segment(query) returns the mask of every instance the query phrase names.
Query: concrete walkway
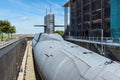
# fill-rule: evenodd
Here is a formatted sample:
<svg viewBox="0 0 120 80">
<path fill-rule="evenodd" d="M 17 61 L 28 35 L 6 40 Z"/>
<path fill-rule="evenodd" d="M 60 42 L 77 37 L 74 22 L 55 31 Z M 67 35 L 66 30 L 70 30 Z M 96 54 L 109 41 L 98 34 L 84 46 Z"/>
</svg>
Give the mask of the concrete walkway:
<svg viewBox="0 0 120 80">
<path fill-rule="evenodd" d="M 25 80 L 36 80 L 35 76 L 34 65 L 33 60 L 32 49 L 31 42 L 29 42 L 28 45 L 29 46 L 28 51 L 27 60 L 26 64 L 26 68 L 25 72 L 26 72 L 25 76 Z"/>
<path fill-rule="evenodd" d="M 31 41 L 28 41 L 26 49 L 22 63 L 19 75 L 17 80 L 36 80 L 34 68 L 33 58 L 32 51 Z"/>
</svg>

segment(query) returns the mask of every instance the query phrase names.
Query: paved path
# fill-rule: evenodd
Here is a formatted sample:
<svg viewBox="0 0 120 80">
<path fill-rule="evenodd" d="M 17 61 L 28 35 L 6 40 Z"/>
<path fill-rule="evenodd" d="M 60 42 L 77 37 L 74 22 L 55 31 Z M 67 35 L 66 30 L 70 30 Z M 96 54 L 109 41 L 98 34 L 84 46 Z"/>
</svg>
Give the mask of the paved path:
<svg viewBox="0 0 120 80">
<path fill-rule="evenodd" d="M 27 57 L 26 68 L 25 73 L 26 71 L 25 80 L 36 80 L 35 76 L 34 65 L 33 60 L 32 49 L 31 42 L 29 42 L 28 45 L 29 46 L 28 49 L 28 53 Z"/>
<path fill-rule="evenodd" d="M 32 52 L 32 48 L 31 43 L 32 42 L 28 41 L 25 53 L 21 67 L 21 71 L 20 69 L 21 72 L 19 74 L 18 80 L 36 80 L 34 68 L 33 57 Z"/>
</svg>

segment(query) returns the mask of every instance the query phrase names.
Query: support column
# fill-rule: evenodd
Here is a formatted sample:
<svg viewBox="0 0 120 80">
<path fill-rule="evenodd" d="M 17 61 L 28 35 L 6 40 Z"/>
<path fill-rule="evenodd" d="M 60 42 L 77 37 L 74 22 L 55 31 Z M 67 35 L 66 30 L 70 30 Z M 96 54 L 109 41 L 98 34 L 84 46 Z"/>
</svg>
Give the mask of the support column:
<svg viewBox="0 0 120 80">
<path fill-rule="evenodd" d="M 104 21 L 105 23 L 104 16 L 104 0 L 101 0 L 101 42 L 103 42 L 104 32 Z M 105 52 L 104 54 L 104 48 L 103 50 L 104 47 L 101 43 L 101 52 L 104 56 Z"/>
<path fill-rule="evenodd" d="M 81 30 L 83 34 L 81 35 L 84 36 L 83 27 L 83 0 L 81 0 Z"/>
<path fill-rule="evenodd" d="M 67 31 L 68 21 L 68 7 L 64 7 L 64 23 L 65 27 L 64 25 L 65 29 L 65 33 Z"/>
<path fill-rule="evenodd" d="M 92 22 L 92 0 L 90 0 L 90 21 L 89 26 L 90 24 L 89 31 L 89 37 L 93 36 L 91 34 Z"/>
<path fill-rule="evenodd" d="M 104 0 L 101 0 L 101 29 L 104 29 L 104 22 L 105 24 L 104 16 L 104 12 L 105 14 L 104 9 Z"/>
</svg>

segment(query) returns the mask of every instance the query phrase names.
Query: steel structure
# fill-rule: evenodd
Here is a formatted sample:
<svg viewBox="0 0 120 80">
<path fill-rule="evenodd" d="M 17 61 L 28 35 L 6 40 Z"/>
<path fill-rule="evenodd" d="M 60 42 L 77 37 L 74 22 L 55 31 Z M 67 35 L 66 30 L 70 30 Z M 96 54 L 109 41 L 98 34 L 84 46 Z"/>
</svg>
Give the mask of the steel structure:
<svg viewBox="0 0 120 80">
<path fill-rule="evenodd" d="M 70 7 L 70 25 L 71 31 L 70 31 L 72 36 L 94 36 L 98 37 L 95 35 L 93 35 L 97 33 L 101 34 L 102 33 L 98 31 L 96 32 L 90 32 L 94 29 L 103 29 L 104 31 L 104 36 L 109 37 L 110 35 L 110 0 L 69 0 L 69 2 L 68 2 L 64 5 L 65 9 L 66 7 Z M 65 22 L 67 22 L 67 19 L 65 19 Z M 64 13 L 67 14 L 67 11 Z M 99 35 L 98 35 L 99 37 L 101 36 Z"/>
<path fill-rule="evenodd" d="M 64 27 L 64 25 L 55 25 L 55 21 L 54 18 L 55 18 L 54 14 L 47 14 L 47 11 L 46 13 L 47 15 L 44 17 L 44 25 L 33 25 L 36 27 L 44 27 L 44 32 L 47 33 L 54 33 L 54 27 Z"/>
</svg>

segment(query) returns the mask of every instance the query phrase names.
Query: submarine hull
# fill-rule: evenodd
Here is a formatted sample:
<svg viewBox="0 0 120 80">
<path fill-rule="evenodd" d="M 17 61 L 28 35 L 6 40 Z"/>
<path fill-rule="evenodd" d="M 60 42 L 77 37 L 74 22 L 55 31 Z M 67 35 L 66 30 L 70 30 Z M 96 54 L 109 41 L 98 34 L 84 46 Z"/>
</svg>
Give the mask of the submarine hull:
<svg viewBox="0 0 120 80">
<path fill-rule="evenodd" d="M 46 33 L 37 35 L 38 36 L 36 40 L 34 36 L 33 42 L 33 47 L 35 62 L 37 64 L 37 68 L 41 76 L 44 80 L 120 80 L 120 64 L 116 62 L 99 55 L 98 54 L 84 48 L 69 42 L 63 40 L 61 36 L 57 34 L 48 34 Z"/>
</svg>

